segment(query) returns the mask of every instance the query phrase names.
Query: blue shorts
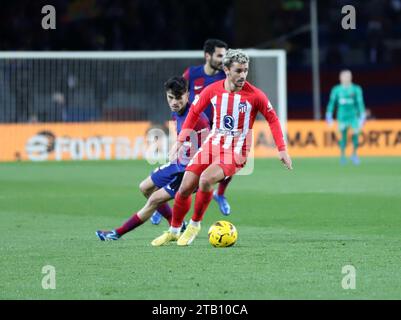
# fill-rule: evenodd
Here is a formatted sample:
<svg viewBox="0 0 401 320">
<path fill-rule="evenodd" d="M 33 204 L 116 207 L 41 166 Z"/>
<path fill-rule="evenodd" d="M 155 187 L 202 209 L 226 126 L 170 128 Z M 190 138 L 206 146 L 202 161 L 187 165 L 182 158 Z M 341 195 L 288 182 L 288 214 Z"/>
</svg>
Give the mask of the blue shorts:
<svg viewBox="0 0 401 320">
<path fill-rule="evenodd" d="M 181 184 L 182 179 L 185 171 L 185 166 L 178 164 L 172 164 L 169 162 L 157 168 L 151 173 L 150 177 L 153 182 L 158 188 L 163 188 L 173 199 Z"/>
</svg>

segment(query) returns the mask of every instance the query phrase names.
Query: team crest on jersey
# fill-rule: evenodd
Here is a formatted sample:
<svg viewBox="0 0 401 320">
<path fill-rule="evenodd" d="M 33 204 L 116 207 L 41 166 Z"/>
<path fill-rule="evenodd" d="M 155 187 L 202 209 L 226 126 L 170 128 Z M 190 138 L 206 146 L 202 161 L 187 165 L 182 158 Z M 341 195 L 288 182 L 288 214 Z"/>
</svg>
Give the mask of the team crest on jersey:
<svg viewBox="0 0 401 320">
<path fill-rule="evenodd" d="M 239 112 L 241 113 L 245 113 L 247 110 L 247 103 L 245 102 L 240 102 L 238 105 Z"/>
</svg>

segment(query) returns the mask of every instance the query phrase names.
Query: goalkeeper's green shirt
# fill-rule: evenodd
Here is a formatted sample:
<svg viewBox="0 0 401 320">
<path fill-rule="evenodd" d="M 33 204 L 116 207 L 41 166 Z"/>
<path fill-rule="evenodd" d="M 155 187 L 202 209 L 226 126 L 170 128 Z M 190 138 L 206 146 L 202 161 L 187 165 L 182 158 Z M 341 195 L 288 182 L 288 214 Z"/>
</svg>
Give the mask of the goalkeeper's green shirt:
<svg viewBox="0 0 401 320">
<path fill-rule="evenodd" d="M 338 107 L 337 114 L 337 120 L 341 122 L 344 121 L 349 121 L 357 119 L 362 116 L 365 112 L 365 107 L 364 103 L 362 90 L 359 85 L 353 84 L 346 86 L 339 84 L 332 88 L 328 105 L 327 110 L 327 114 L 333 116 L 334 111 L 335 107 Z"/>
</svg>

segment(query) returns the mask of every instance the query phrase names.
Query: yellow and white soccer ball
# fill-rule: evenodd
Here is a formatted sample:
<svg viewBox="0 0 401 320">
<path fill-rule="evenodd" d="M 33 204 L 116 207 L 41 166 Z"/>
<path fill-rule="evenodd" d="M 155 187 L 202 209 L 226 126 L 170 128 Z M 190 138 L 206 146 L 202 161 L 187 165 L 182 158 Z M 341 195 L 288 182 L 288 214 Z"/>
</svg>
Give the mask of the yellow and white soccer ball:
<svg viewBox="0 0 401 320">
<path fill-rule="evenodd" d="M 227 221 L 217 221 L 210 227 L 208 232 L 209 240 L 210 244 L 215 247 L 228 247 L 233 245 L 237 242 L 238 234 L 236 227 L 231 223 Z"/>
</svg>

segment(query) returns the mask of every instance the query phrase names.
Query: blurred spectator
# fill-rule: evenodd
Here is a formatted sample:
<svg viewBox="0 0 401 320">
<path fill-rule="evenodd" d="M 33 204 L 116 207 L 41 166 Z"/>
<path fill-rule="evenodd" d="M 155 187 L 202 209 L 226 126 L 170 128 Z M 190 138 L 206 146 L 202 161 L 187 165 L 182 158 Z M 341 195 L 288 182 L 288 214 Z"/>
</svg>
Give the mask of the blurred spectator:
<svg viewBox="0 0 401 320">
<path fill-rule="evenodd" d="M 66 102 L 66 98 L 64 94 L 60 92 L 54 92 L 52 96 L 52 102 L 54 102 L 56 104 L 57 108 L 57 113 L 61 115 L 60 117 L 61 119 L 60 120 L 64 122 L 67 121 L 67 113 Z"/>
</svg>

